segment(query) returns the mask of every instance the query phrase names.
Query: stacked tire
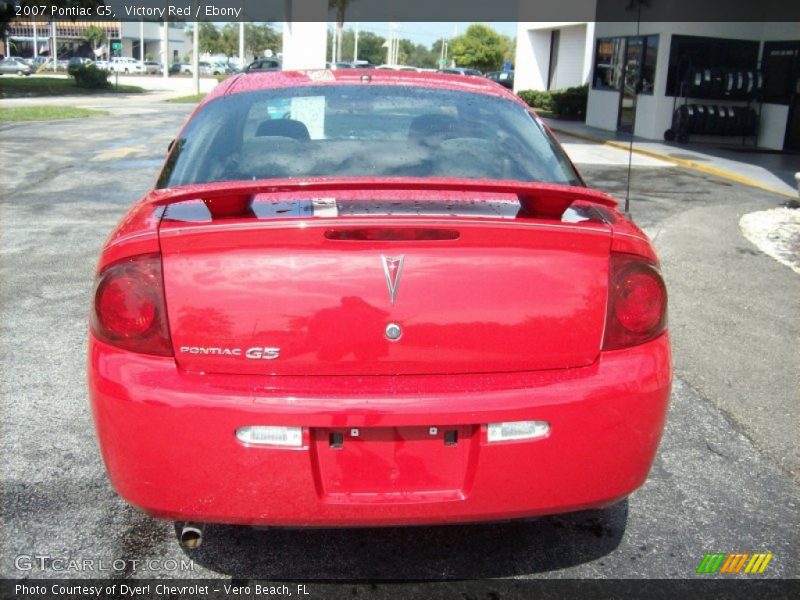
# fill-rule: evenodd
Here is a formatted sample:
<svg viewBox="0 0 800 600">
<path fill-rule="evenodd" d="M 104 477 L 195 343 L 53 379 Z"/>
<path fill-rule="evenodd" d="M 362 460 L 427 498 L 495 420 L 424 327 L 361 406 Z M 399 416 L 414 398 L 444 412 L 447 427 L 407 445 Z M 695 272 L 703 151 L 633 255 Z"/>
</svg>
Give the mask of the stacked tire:
<svg viewBox="0 0 800 600">
<path fill-rule="evenodd" d="M 688 74 L 686 96 L 694 98 L 723 99 L 748 99 L 760 97 L 763 86 L 763 75 L 759 70 L 749 69 L 697 68 L 692 68 Z"/>
<path fill-rule="evenodd" d="M 688 135 L 750 136 L 756 135 L 757 115 L 755 110 L 751 107 L 746 107 L 696 104 L 687 104 L 679 107 L 673 116 L 673 126 L 664 133 L 665 140 L 670 141 L 676 139 L 682 143 L 688 142 Z"/>
</svg>

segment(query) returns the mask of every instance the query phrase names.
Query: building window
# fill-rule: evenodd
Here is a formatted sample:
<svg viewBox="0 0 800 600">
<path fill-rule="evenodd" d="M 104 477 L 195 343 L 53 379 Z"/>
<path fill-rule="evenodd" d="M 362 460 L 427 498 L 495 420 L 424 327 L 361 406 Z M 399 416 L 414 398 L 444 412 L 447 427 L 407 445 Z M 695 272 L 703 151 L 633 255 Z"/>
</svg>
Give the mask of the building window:
<svg viewBox="0 0 800 600">
<path fill-rule="evenodd" d="M 596 89 L 619 90 L 621 86 L 625 46 L 625 38 L 621 37 L 615 38 L 602 38 L 597 40 L 596 47 L 593 80 L 593 87 Z"/>
<path fill-rule="evenodd" d="M 652 95 L 654 90 L 658 49 L 659 36 L 645 36 L 644 55 L 642 63 L 640 93 Z"/>
<path fill-rule="evenodd" d="M 551 32 L 550 54 L 549 67 L 547 86 L 547 90 L 554 89 L 556 81 L 556 74 L 558 67 L 558 60 L 560 41 L 560 30 L 556 29 Z"/>
<path fill-rule="evenodd" d="M 620 91 L 624 79 L 626 86 L 635 86 L 637 93 L 652 95 L 654 87 L 658 50 L 659 35 L 645 36 L 602 38 L 597 40 L 595 56 L 593 83 L 594 89 L 602 89 Z"/>
<path fill-rule="evenodd" d="M 764 77 L 764 86 L 763 101 L 778 104 L 789 104 L 793 93 L 800 93 L 800 89 L 795 89 L 800 83 L 800 41 L 783 41 L 781 42 L 765 42 L 762 58 L 762 65 Z"/>
<path fill-rule="evenodd" d="M 729 69 L 752 70 L 757 69 L 759 47 L 760 43 L 756 41 L 677 35 L 673 35 L 671 39 L 666 95 L 671 96 L 681 96 L 681 83 L 686 83 L 692 69 Z"/>
</svg>

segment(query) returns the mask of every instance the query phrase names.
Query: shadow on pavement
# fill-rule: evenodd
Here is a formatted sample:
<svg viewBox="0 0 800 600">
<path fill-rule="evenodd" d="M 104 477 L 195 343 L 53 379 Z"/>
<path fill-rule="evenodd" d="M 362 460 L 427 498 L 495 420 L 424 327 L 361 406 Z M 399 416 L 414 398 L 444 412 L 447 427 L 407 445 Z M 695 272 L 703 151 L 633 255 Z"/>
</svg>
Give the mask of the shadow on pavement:
<svg viewBox="0 0 800 600">
<path fill-rule="evenodd" d="M 554 516 L 530 520 L 486 524 L 368 529 L 280 529 L 210 525 L 206 527 L 203 545 L 187 554 L 196 564 L 237 579 L 411 580 L 478 579 L 524 575 L 559 569 L 593 561 L 610 553 L 620 544 L 627 523 L 628 503 L 624 501 L 606 509 Z"/>
</svg>

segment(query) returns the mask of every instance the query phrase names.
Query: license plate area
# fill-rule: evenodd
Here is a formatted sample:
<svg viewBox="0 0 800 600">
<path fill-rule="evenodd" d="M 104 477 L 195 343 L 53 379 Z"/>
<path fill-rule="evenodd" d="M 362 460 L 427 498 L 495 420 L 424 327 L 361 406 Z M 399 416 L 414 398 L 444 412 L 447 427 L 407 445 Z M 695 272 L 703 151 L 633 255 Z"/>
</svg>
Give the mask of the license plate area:
<svg viewBox="0 0 800 600">
<path fill-rule="evenodd" d="M 425 427 L 373 428 L 316 428 L 311 431 L 311 447 L 318 494 L 326 501 L 352 503 L 356 502 L 387 503 L 459 500 L 466 497 L 477 450 L 477 426 L 429 426 Z"/>
</svg>

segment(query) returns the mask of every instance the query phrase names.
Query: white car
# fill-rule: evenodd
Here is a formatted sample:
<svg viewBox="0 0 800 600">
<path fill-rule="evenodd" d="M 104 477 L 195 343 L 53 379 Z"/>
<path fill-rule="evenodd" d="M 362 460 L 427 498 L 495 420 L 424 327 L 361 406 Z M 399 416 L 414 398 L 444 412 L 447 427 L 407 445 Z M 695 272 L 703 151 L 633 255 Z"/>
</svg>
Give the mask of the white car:
<svg viewBox="0 0 800 600">
<path fill-rule="evenodd" d="M 379 70 L 391 70 L 402 71 L 419 72 L 422 70 L 418 67 L 403 65 L 394 65 L 385 64 L 374 67 Z"/>
<path fill-rule="evenodd" d="M 143 65 L 138 61 L 130 57 L 113 57 L 110 62 L 109 66 L 109 70 L 113 72 L 124 73 L 138 73 L 140 74 L 145 72 Z"/>
<path fill-rule="evenodd" d="M 150 60 L 144 61 L 144 72 L 148 74 L 157 74 L 162 72 L 162 68 L 160 63 Z"/>
</svg>

